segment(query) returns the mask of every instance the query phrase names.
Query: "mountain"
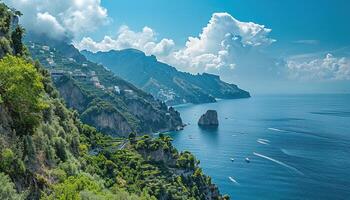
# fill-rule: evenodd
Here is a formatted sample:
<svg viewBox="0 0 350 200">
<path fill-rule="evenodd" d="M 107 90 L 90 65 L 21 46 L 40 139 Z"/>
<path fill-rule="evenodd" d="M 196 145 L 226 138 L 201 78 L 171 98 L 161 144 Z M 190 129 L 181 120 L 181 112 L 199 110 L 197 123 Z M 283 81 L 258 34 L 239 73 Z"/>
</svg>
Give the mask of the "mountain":
<svg viewBox="0 0 350 200">
<path fill-rule="evenodd" d="M 219 76 L 206 73 L 194 75 L 187 73 L 178 71 L 177 69 L 164 63 L 158 61 L 154 55 L 147 56 L 141 51 L 134 49 L 127 49 L 118 51 L 112 50 L 108 52 L 101 52 L 93 53 L 85 50 L 81 52 L 88 59 L 94 62 L 102 64 L 116 74 L 159 99 L 171 105 L 186 103 L 202 103 L 215 102 L 216 98 L 223 99 L 248 98 L 250 94 L 234 85 L 222 81 Z"/>
<path fill-rule="evenodd" d="M 139 138 L 136 134 L 130 134 L 129 139 L 121 138 L 112 138 L 81 122 L 78 113 L 68 109 L 54 86 L 49 71 L 30 57 L 22 41 L 23 30 L 18 24 L 2 22 L 7 22 L 18 16 L 18 12 L 11 10 L 4 4 L 0 3 L 0 109 L 0 199 L 31 200 L 77 199 L 86 200 L 90 199 L 103 200 L 154 200 L 158 199 L 169 200 L 191 199 L 198 200 L 228 200 L 228 196 L 222 196 L 216 186 L 211 182 L 211 178 L 203 174 L 198 162 L 190 152 L 179 152 L 172 146 L 170 137 L 160 134 L 158 138 L 153 139 L 148 135 Z"/>
<path fill-rule="evenodd" d="M 78 111 L 83 122 L 95 127 L 100 131 L 109 134 L 119 136 L 127 136 L 131 133 L 145 134 L 150 133 L 177 130 L 182 128 L 182 122 L 179 113 L 171 107 L 169 108 L 162 102 L 156 99 L 151 95 L 142 91 L 130 83 L 117 76 L 112 72 L 102 66 L 88 60 L 73 46 L 66 43 L 47 39 L 45 36 L 31 36 L 26 39 L 31 55 L 47 68 L 53 77 L 55 85 L 69 107 Z"/>
</svg>

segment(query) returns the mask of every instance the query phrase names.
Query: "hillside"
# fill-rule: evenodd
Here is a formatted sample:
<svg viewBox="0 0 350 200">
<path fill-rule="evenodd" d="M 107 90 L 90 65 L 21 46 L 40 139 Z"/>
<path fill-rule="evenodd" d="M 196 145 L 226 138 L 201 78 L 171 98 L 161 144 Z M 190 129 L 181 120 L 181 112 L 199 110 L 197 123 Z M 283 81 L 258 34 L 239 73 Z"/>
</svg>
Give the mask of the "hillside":
<svg viewBox="0 0 350 200">
<path fill-rule="evenodd" d="M 23 29 L 15 23 L 4 23 L 0 21 L 0 41 L 7 41 L 0 44 L 1 51 L 0 60 L 0 199 L 18 200 L 25 199 L 43 199 L 47 200 L 60 199 L 79 200 L 77 199 L 116 200 L 194 199 L 203 200 L 212 200 L 229 199 L 220 195 L 217 187 L 211 183 L 211 179 L 203 174 L 198 165 L 198 161 L 188 152 L 179 152 L 171 145 L 171 138 L 160 134 L 159 138 L 152 139 L 147 135 L 139 138 L 136 134 L 130 134 L 128 139 L 114 138 L 100 133 L 95 129 L 82 123 L 77 112 L 67 109 L 58 92 L 52 83 L 49 71 L 43 68 L 39 62 L 35 62 L 28 56 L 27 49 L 23 44 L 22 39 Z M 4 4 L 0 3 L 0 19 L 10 19 L 18 17 L 19 13 L 8 9 Z"/>
<path fill-rule="evenodd" d="M 39 37 L 30 36 L 27 43 L 31 54 L 34 59 L 38 59 L 52 74 L 55 85 L 69 107 L 75 109 L 81 114 L 81 118 L 83 122 L 93 126 L 102 132 L 118 136 L 128 136 L 129 133 L 136 132 L 139 134 L 177 130 L 182 127 L 182 122 L 179 113 L 173 109 L 168 107 L 163 103 L 155 99 L 151 95 L 146 93 L 120 78 L 102 66 L 89 61 L 82 55 L 74 47 L 63 42 L 49 40 L 43 36 Z"/>
<path fill-rule="evenodd" d="M 94 53 L 86 51 L 80 52 L 90 60 L 103 65 L 121 77 L 130 82 L 159 99 L 166 102 L 168 105 L 172 105 L 186 103 L 202 103 L 215 102 L 216 98 L 223 99 L 245 98 L 250 97 L 249 93 L 239 88 L 235 85 L 224 82 L 218 76 L 205 73 L 201 74 L 193 75 L 189 73 L 181 72 L 175 68 L 164 63 L 158 62 L 155 56 L 147 56 L 141 51 L 134 49 L 125 49 L 127 50 L 116 51 L 112 50 L 108 52 L 100 52 Z"/>
</svg>

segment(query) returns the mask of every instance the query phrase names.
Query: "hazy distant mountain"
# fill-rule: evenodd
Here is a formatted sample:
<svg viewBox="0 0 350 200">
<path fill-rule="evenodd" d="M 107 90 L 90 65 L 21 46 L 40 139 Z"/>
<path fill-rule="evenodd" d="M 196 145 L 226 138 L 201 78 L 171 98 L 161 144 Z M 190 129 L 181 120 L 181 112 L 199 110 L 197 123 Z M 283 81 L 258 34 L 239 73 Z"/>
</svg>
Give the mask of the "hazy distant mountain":
<svg viewBox="0 0 350 200">
<path fill-rule="evenodd" d="M 237 85 L 231 84 L 221 81 L 219 76 L 205 73 L 201 74 L 193 75 L 189 73 L 181 72 L 169 65 L 158 61 L 155 56 L 147 56 L 141 51 L 134 49 L 124 49 L 126 50 L 93 53 L 88 51 L 80 52 L 90 60 L 103 65 L 108 68 L 119 76 L 129 81 L 145 91 L 150 93 L 154 96 L 170 105 L 185 103 L 201 103 L 216 102 L 215 98 L 226 99 L 244 98 L 251 97 L 249 93 L 237 87 Z"/>
</svg>

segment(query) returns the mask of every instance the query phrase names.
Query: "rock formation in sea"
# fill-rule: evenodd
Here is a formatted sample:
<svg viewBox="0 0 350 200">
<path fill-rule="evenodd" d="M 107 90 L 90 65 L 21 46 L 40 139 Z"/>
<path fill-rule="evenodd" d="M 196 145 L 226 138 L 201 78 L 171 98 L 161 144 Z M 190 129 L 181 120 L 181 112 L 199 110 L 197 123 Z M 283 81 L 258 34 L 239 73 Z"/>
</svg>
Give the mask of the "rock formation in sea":
<svg viewBox="0 0 350 200">
<path fill-rule="evenodd" d="M 198 125 L 201 126 L 217 126 L 219 125 L 217 111 L 215 110 L 207 110 L 207 112 L 201 116 L 198 122 Z"/>
</svg>

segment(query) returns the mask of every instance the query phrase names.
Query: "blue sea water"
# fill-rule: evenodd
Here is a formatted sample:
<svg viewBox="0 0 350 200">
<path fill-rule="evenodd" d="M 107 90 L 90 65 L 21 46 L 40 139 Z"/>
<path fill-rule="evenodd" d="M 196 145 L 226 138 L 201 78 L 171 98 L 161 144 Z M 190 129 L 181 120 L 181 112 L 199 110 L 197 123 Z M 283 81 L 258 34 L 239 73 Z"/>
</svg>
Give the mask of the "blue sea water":
<svg viewBox="0 0 350 200">
<path fill-rule="evenodd" d="M 235 200 L 268 199 L 309 200 L 341 200 L 350 199 L 350 95 L 271 95 L 267 96 L 255 96 L 249 99 L 225 100 L 210 104 L 178 106 L 176 109 L 180 112 L 184 122 L 190 124 L 182 131 L 169 134 L 174 138 L 173 144 L 180 150 L 189 150 L 201 161 L 200 165 L 206 174 L 211 176 L 214 183 L 218 185 L 221 193 L 228 194 Z M 214 109 L 218 111 L 220 126 L 216 129 L 202 129 L 196 125 L 201 114 L 205 113 L 209 109 Z M 250 158 L 250 163 L 245 162 L 245 158 Z"/>
</svg>

